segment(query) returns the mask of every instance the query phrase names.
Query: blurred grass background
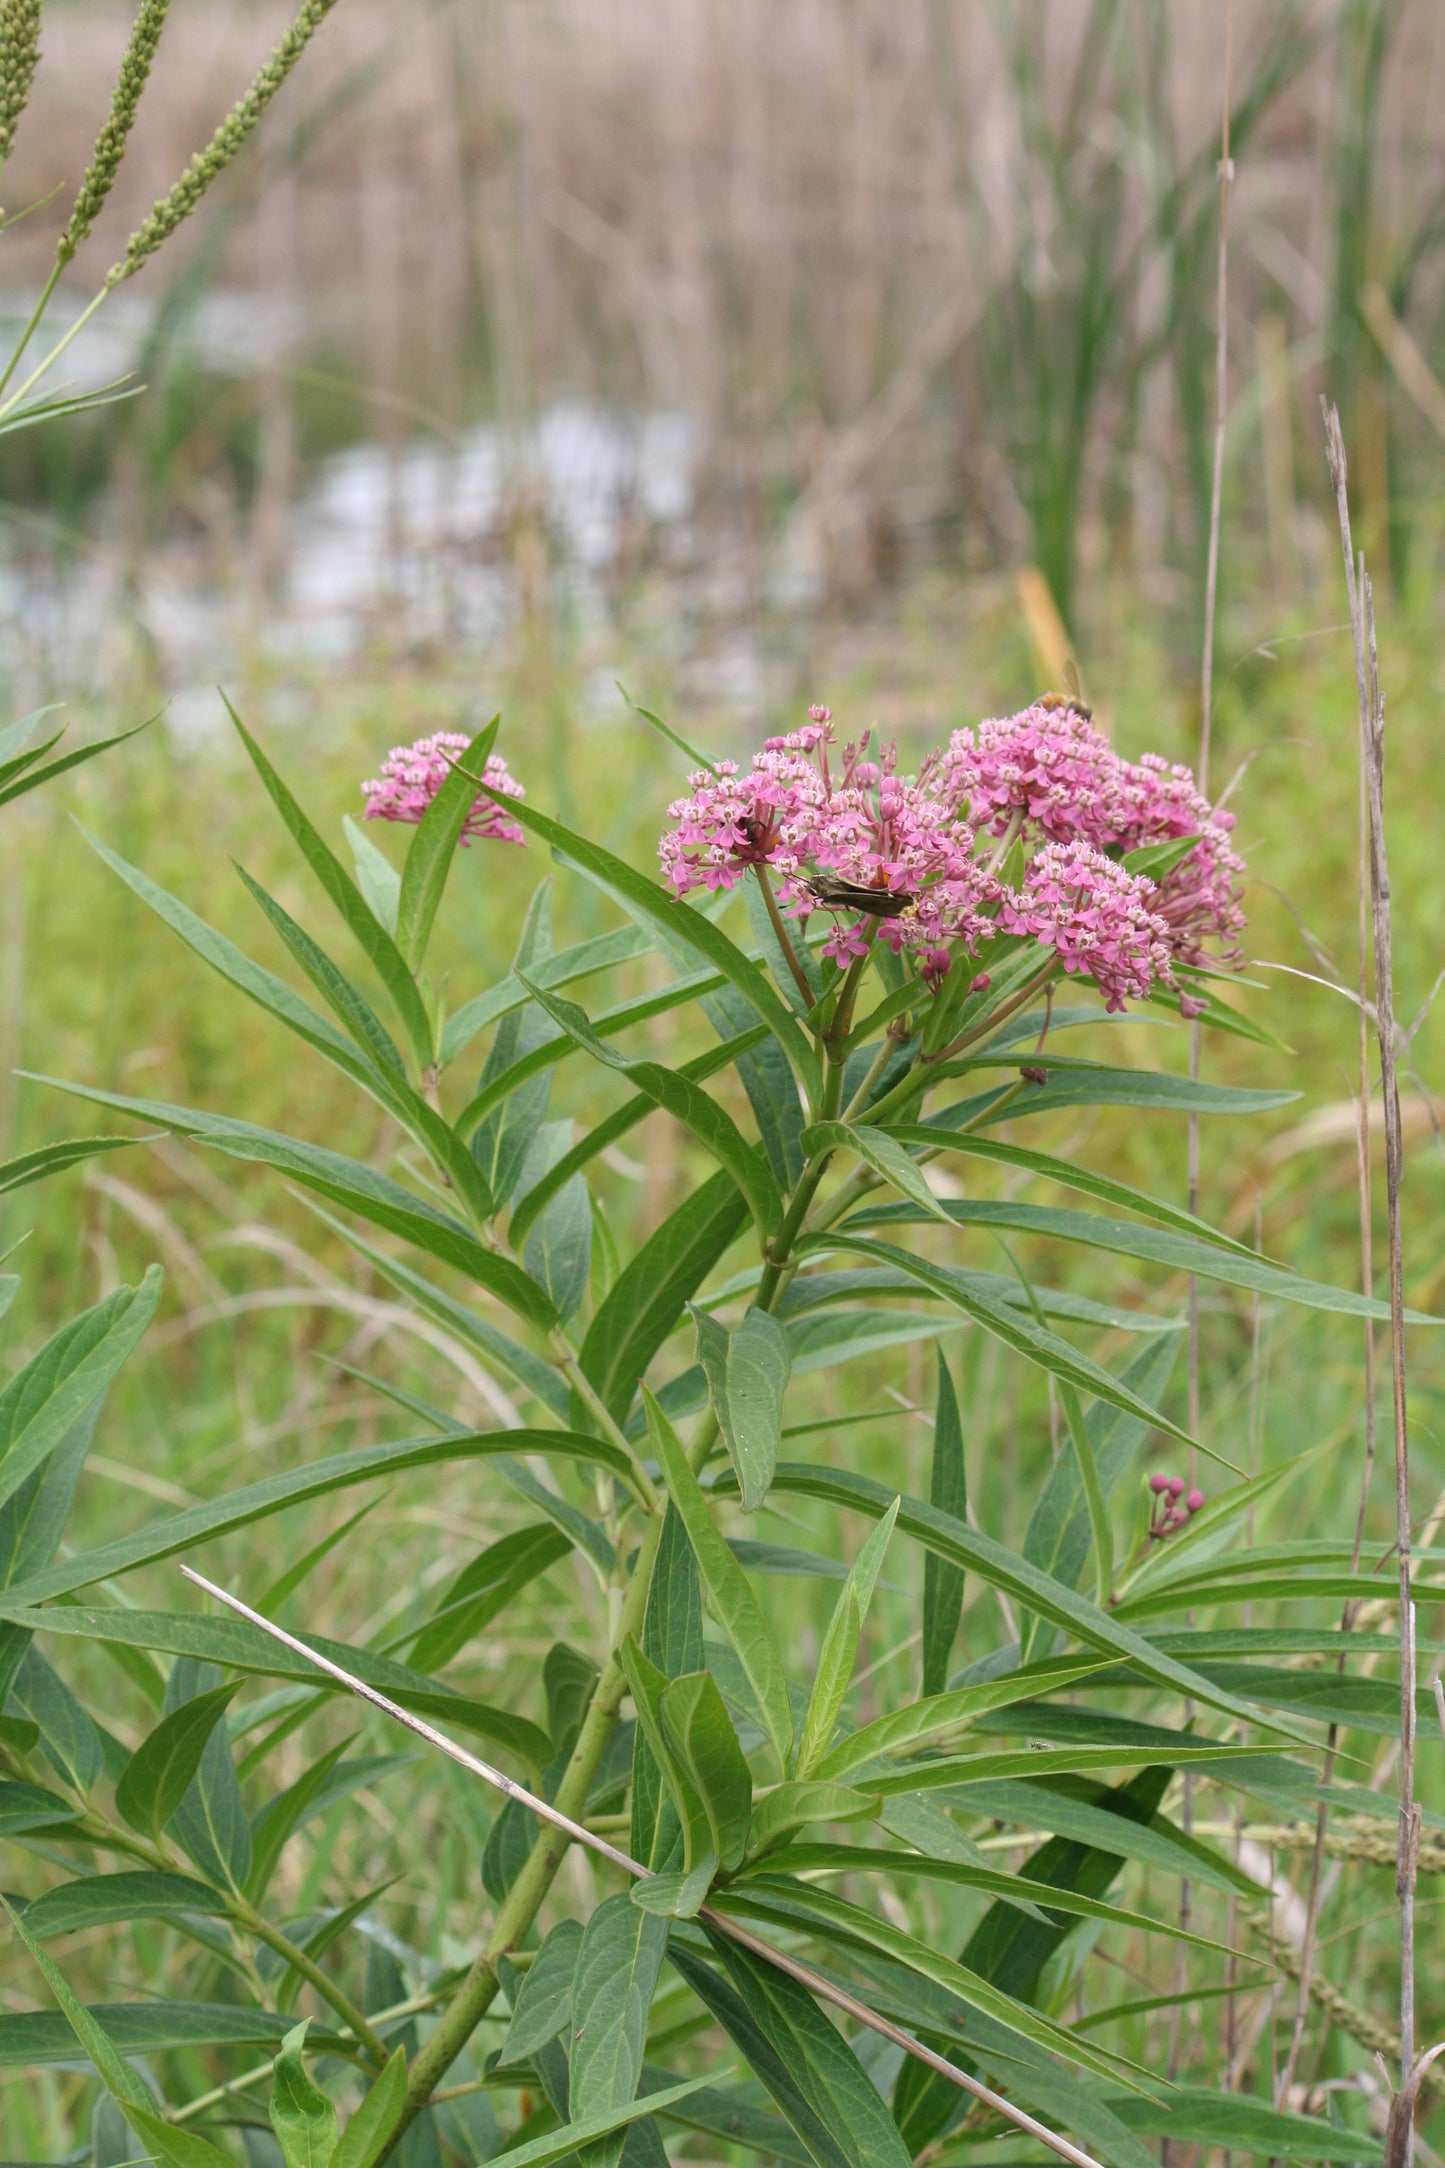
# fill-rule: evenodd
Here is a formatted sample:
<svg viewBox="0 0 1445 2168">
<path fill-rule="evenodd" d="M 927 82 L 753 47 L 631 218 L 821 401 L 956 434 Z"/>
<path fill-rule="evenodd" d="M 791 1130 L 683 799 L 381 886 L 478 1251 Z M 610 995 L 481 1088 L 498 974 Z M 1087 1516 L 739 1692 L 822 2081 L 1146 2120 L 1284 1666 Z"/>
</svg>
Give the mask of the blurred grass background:
<svg viewBox="0 0 1445 2168">
<path fill-rule="evenodd" d="M 742 752 L 812 698 L 899 738 L 905 765 L 957 725 L 1020 705 L 1052 672 L 1053 612 L 1120 747 L 1194 758 L 1212 399 L 1214 240 L 1223 7 L 1072 0 L 994 8 L 959 0 L 430 5 L 344 0 L 262 145 L 148 289 L 120 297 L 97 369 L 119 356 L 147 390 L 82 427 L 0 442 L 0 669 L 13 710 L 63 696 L 81 730 L 167 713 L 145 738 L 8 813 L 0 891 L 0 1143 L 7 1155 L 93 1121 L 17 1068 L 218 1108 L 387 1162 L 397 1139 L 176 944 L 88 851 L 72 816 L 284 972 L 229 862 L 238 858 L 307 923 L 324 924 L 279 830 L 220 730 L 219 676 L 330 835 L 389 744 L 503 711 L 502 747 L 536 799 L 647 864 L 679 767 L 614 696 L 616 677 L 711 750 Z M 1445 963 L 1439 745 L 1445 388 L 1445 18 L 1427 4 L 1238 2 L 1236 28 L 1229 420 L 1213 788 L 1235 776 L 1254 959 L 1355 976 L 1356 786 L 1353 668 L 1316 410 L 1322 388 L 1343 408 L 1362 540 L 1380 588 L 1400 1013 L 1415 1020 Z M 164 1143 L 0 1202 L 0 1250 L 23 1240 L 5 1360 L 14 1365 L 66 1314 L 159 1254 L 171 1275 L 166 1312 L 109 1403 L 73 1541 L 398 1424 L 337 1358 L 480 1416 L 483 1391 L 275 1181 Z M 1246 1003 L 1294 1052 L 1208 1043 L 1210 1075 L 1300 1090 L 1299 1104 L 1251 1126 L 1205 1124 L 1203 1210 L 1310 1275 L 1357 1284 L 1353 1009 L 1337 991 L 1264 967 Z M 1327 1447 L 1273 1524 L 1324 1535 L 1352 1525 L 1362 1431 L 1359 1336 L 1330 1318 L 1205 1301 L 1205 1435 L 1244 1465 Z M 350 1821 L 328 1818 L 291 1896 L 304 1910 L 337 1869 L 376 1884 L 405 1866 L 420 1810 L 429 1844 L 379 1909 L 443 1961 L 471 1935 L 482 1813 L 447 1775 L 380 1769 Z M 396 1497 L 319 1568 L 294 1613 L 361 1640 L 522 1513 L 496 1487 L 455 1474 Z M 280 14 L 215 0 L 178 9 L 114 227 L 160 192 Z M 121 9 L 51 0 L 38 93 L 9 174 L 15 204 L 79 172 L 126 26 Z M 953 1335 L 979 1523 L 1017 1543 L 1052 1446 L 1044 1389 L 969 1335 Z M 1410 1300 L 1445 1307 L 1440 1025 L 1428 1014 L 1413 1041 L 1405 1199 Z M 457 1000 L 505 968 L 540 855 L 499 849 L 463 857 L 444 932 Z M 1354 1869 L 1323 1915 L 1322 1970 L 1362 2008 L 1387 2013 L 1394 1993 L 1390 1869 Z M 658 1116 L 598 1173 L 605 1210 L 623 1241 L 676 1204 L 698 1168 Z M 930 1405 L 932 1351 L 924 1345 L 798 1383 L 790 1420 Z M 53 2158 L 79 2143 L 84 2080 L 56 2071 L 3 2086 L 0 2127 L 11 2154 Z M 570 517 L 600 431 L 637 443 L 662 418 L 680 449 L 672 498 L 623 460 L 599 541 Z M 1411 1347 L 1417 1513 L 1445 1493 L 1441 1355 L 1423 1332 Z M 346 1515 L 324 1503 L 214 1551 L 221 1576 L 251 1589 Z M 1183 1124 L 1098 1115 L 1125 1179 L 1182 1196 Z M 847 1434 L 862 1465 L 914 1489 L 927 1479 L 927 1422 L 897 1411 Z M 1029 1270 L 1110 1300 L 1178 1302 L 1128 1269 L 1031 1244 Z M 359 473 L 376 552 L 342 574 L 315 493 Z M 534 1649 L 596 1629 L 594 1595 L 557 1571 L 536 1603 Z M 871 1631 L 880 1706 L 908 1663 L 914 1598 L 885 1589 Z M 45 211 L 7 235 L 0 306 L 16 313 L 44 270 Z M 1142 1064 L 1184 1067 L 1183 1036 L 1136 1024 L 1074 1043 Z M 1421 2034 L 1445 2026 L 1442 1914 L 1422 1904 Z M 773 1584 L 806 1662 L 832 1591 L 801 1580 Z M 469 1651 L 480 1691 L 529 1704 L 518 1647 Z M 1305 2066 L 1312 2083 L 1364 2068 L 1360 2046 L 1331 2028 Z M 602 924 L 595 897 L 558 874 L 559 938 Z M 589 418 L 568 463 L 538 461 L 539 433 L 558 411 Z M 971 1655 L 1000 1636 L 997 1608 L 974 1592 L 963 1634 Z M 1162 2055 L 1163 2016 L 1109 2035 L 1147 2061 Z M 574 1069 L 553 1109 L 586 1115 L 594 1085 Z M 1444 1804 L 1439 1742 L 1423 1739 L 1423 1795 Z M 828 1526 L 811 1511 L 768 1526 L 784 1542 Z M 1186 2049 L 1215 2067 L 1215 2004 Z M 952 1939 L 968 1900 L 941 1898 L 930 1924 Z M 139 1600 L 175 1600 L 164 1568 L 136 1583 Z M 309 1759 L 341 1711 L 283 1750 Z M 1389 1540 L 1384 1475 L 1370 1528 Z M 484 442 L 488 488 L 465 480 Z"/>
</svg>

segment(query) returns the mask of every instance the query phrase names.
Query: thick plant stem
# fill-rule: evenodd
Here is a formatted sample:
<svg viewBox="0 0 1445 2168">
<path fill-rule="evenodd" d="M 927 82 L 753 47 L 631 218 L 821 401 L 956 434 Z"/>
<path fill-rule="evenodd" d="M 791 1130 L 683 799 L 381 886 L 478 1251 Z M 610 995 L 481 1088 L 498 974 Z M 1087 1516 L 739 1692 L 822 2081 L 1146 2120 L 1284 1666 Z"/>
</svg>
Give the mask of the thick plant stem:
<svg viewBox="0 0 1445 2168">
<path fill-rule="evenodd" d="M 489 2008 L 498 1988 L 497 1962 L 526 1935 L 554 1880 L 570 1842 L 565 1833 L 548 1825 L 543 1830 L 498 1912 L 492 1931 L 456 1995 L 409 2067 L 404 2114 L 387 2148 L 388 2154 L 441 2081 Z M 628 1687 L 618 1653 L 624 1640 L 640 1633 L 664 1516 L 656 1512 L 648 1518 L 622 1607 L 615 1644 L 595 1689 L 570 1760 L 553 1802 L 562 1813 L 579 1820 Z"/>
</svg>

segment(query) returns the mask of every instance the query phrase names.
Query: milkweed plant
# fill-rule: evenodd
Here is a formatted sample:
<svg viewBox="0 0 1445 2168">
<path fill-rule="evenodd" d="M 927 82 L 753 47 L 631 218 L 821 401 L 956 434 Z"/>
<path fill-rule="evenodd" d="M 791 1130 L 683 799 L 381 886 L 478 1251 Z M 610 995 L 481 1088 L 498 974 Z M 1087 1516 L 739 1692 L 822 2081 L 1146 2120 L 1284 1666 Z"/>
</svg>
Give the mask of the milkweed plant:
<svg viewBox="0 0 1445 2168">
<path fill-rule="evenodd" d="M 47 2005 L 0 2014 L 5 2062 L 89 2062 L 100 2088 L 76 2157 L 197 2168 L 241 2155 L 308 2168 L 451 2160 L 660 2168 L 669 2155 L 858 2168 L 1038 2154 L 1149 2168 L 1151 2135 L 1288 2157 L 1366 2158 L 1370 2140 L 1131 2061 L 1103 2016 L 1130 2000 L 1108 1971 L 1085 2024 L 1080 1993 L 1112 1948 L 1157 1942 L 1208 1981 L 1268 1982 L 1268 1945 L 1223 1946 L 1223 1903 L 1259 1897 L 1227 1845 L 1191 1832 L 1186 1782 L 1312 1827 L 1322 1796 L 1358 1812 L 1357 1787 L 1321 1789 L 1317 1729 L 1340 1714 L 1335 1637 L 1216 1625 L 1282 1588 L 1245 1568 L 1231 1537 L 1283 1470 L 1248 1480 L 1167 1412 L 1179 1317 L 1107 1298 L 1109 1261 L 1358 1317 L 1382 1306 L 1302 1278 L 1107 1169 L 1030 1143 L 1031 1122 L 1064 1108 L 1248 1115 L 1288 1098 L 1063 1052 L 1070 1033 L 1149 1010 L 1272 1044 L 1224 995 L 1243 924 L 1232 822 L 1179 766 L 1121 758 L 1076 697 L 1051 696 L 954 737 L 909 774 L 890 745 L 840 741 L 825 708 L 742 763 L 698 761 L 669 810 L 656 868 L 634 865 L 546 812 L 485 731 L 395 749 L 364 788 L 366 822 L 313 819 L 238 720 L 257 778 L 365 970 L 241 874 L 291 969 L 278 976 L 96 838 L 113 872 L 211 967 L 387 1115 L 406 1148 L 384 1167 L 213 1112 L 67 1083 L 64 1089 L 131 1122 L 264 1167 L 312 1194 L 328 1230 L 505 1386 L 483 1429 L 383 1385 L 399 1436 L 323 1454 L 85 1549 L 64 1531 L 106 1390 L 158 1307 L 158 1271 L 63 1326 L 0 1393 L 0 1821 L 18 1894 L 8 1908 Z M 316 1603 L 290 1642 L 176 1583 L 173 1609 L 138 1608 L 126 1578 L 315 1499 L 438 1472 L 507 1529 L 359 1646 Z M 385 1927 L 386 1897 L 366 1888 L 296 1916 L 281 1872 L 376 1765 L 330 1744 L 281 1786 L 276 1753 L 344 1693 L 348 1678 L 472 1754 L 479 1810 L 464 1943 L 429 1927 L 419 1859 L 417 1947 Z M 847 1419 L 789 1421 L 792 1376 L 848 1364 L 964 1325 L 1047 1375 L 1061 1429 L 1024 1528 L 982 1527 L 969 1498 L 970 1409 L 939 1352 L 926 1495 L 908 1491 L 903 1446 L 857 1468 Z M 458 850 L 550 852 L 503 979 L 452 1002 L 427 953 Z M 600 1155 L 661 1109 L 696 1179 L 631 1247 L 602 1222 L 590 1182 Z M 547 1575 L 595 1588 L 593 1643 L 528 1654 Z M 820 1576 L 837 1598 L 806 1661 L 769 1596 L 779 1569 Z M 913 1605 L 914 1631 L 859 1693 L 864 1626 L 882 1576 Z M 66 1936 L 113 1937 L 121 1999 L 87 2008 L 66 1979 Z M 1087 1293 L 1034 1281 L 1002 1244 L 1038 1236 L 1088 1251 Z M 8 1187 L 134 1140 L 132 1131 L 53 1144 L 2 1171 Z M 1281 1578 L 1302 1596 L 1339 1595 L 1348 1549 L 1315 1546 Z M 1155 1433 L 1216 1461 L 1211 1493 L 1140 1460 Z M 118 1659 L 117 1689 L 91 1708 L 65 1674 L 92 1643 Z M 810 1504 L 844 1534 L 841 1556 L 777 1543 Z M 558 947 L 553 912 L 573 892 L 611 929 Z M 648 1024 L 666 1016 L 702 1050 L 666 1061 Z M 609 1000 L 609 982 L 643 958 L 650 990 Z M 1115 1370 L 1088 1351 L 1132 1332 L 1140 1352 Z M 326 1544 L 287 1565 L 293 1600 Z M 1134 1869 L 1151 1877 L 1142 1907 L 1117 1886 Z M 576 1847 L 592 1848 L 589 1877 L 559 1872 Z M 1030 1181 L 1081 1203 L 1020 1202 Z"/>
</svg>

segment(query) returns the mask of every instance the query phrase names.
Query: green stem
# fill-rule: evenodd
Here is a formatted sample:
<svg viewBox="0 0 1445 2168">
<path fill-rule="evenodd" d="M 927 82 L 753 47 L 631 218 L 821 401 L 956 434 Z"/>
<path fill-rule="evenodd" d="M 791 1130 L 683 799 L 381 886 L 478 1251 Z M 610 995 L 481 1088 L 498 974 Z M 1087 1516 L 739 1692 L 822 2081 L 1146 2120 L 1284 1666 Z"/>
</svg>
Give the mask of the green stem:
<svg viewBox="0 0 1445 2168">
<path fill-rule="evenodd" d="M 102 287 L 42 361 L 35 368 L 21 386 L 0 404 L 0 421 L 11 413 L 21 404 L 27 394 L 52 367 L 103 303 L 111 288 L 107 285 Z"/>
<path fill-rule="evenodd" d="M 4 391 L 39 324 L 53 294 L 62 269 L 62 264 L 58 259 L 50 274 L 28 321 L 0 377 L 0 395 Z"/>
<path fill-rule="evenodd" d="M 550 1888 L 572 1839 L 550 1824 L 544 1827 L 498 1912 L 493 1929 L 448 2008 L 410 2066 L 403 2116 L 387 2145 L 387 2155 L 427 2101 L 486 2014 L 498 1989 L 498 1961 L 519 1943 L 530 1928 Z M 595 1689 L 570 1760 L 552 1802 L 572 1820 L 580 1820 L 628 1686 L 618 1653 L 624 1640 L 640 1633 L 664 1516 L 654 1512 L 645 1525 L 637 1559 L 622 1606 L 616 1642 Z"/>
<path fill-rule="evenodd" d="M 599 1424 L 605 1437 L 625 1454 L 632 1468 L 632 1483 L 638 1501 L 649 1515 L 656 1515 L 659 1509 L 659 1496 L 632 1443 L 618 1424 L 579 1363 L 575 1351 L 558 1327 L 549 1336 L 549 1346 L 556 1366 Z"/>
<path fill-rule="evenodd" d="M 854 1119 L 866 1109 L 872 1091 L 885 1072 L 900 1042 L 900 1036 L 890 1029 L 885 1034 L 879 1050 L 860 1086 L 842 1112 L 841 1118 L 846 1121 Z"/>
<path fill-rule="evenodd" d="M 791 941 L 764 866 L 759 864 L 755 870 L 774 933 L 790 971 L 810 1013 L 815 1004 L 816 997 Z"/>
<path fill-rule="evenodd" d="M 343 2020 L 378 2069 L 387 2061 L 389 2051 L 366 2017 L 350 1999 L 301 1948 L 243 1899 L 234 1899 L 229 1907 L 232 1918 L 256 1939 L 265 1943 L 299 1973 Z"/>
</svg>

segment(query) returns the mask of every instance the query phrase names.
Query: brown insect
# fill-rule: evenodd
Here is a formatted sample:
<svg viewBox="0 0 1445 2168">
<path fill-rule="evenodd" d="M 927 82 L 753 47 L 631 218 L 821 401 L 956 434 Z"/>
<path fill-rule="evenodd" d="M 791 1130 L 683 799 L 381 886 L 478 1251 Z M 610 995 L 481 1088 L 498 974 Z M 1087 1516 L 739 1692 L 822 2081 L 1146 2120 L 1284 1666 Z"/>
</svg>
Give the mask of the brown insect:
<svg viewBox="0 0 1445 2168">
<path fill-rule="evenodd" d="M 1036 704 L 1046 710 L 1071 712 L 1086 722 L 1092 721 L 1093 711 L 1083 698 L 1082 688 L 1076 665 L 1071 659 L 1065 664 L 1064 677 L 1067 690 L 1063 693 L 1050 691 L 1040 695 Z"/>
<path fill-rule="evenodd" d="M 892 919 L 900 916 L 917 900 L 913 894 L 868 886 L 830 875 L 821 875 L 807 884 L 809 893 L 822 907 L 832 910 L 854 910 L 873 917 Z"/>
</svg>

